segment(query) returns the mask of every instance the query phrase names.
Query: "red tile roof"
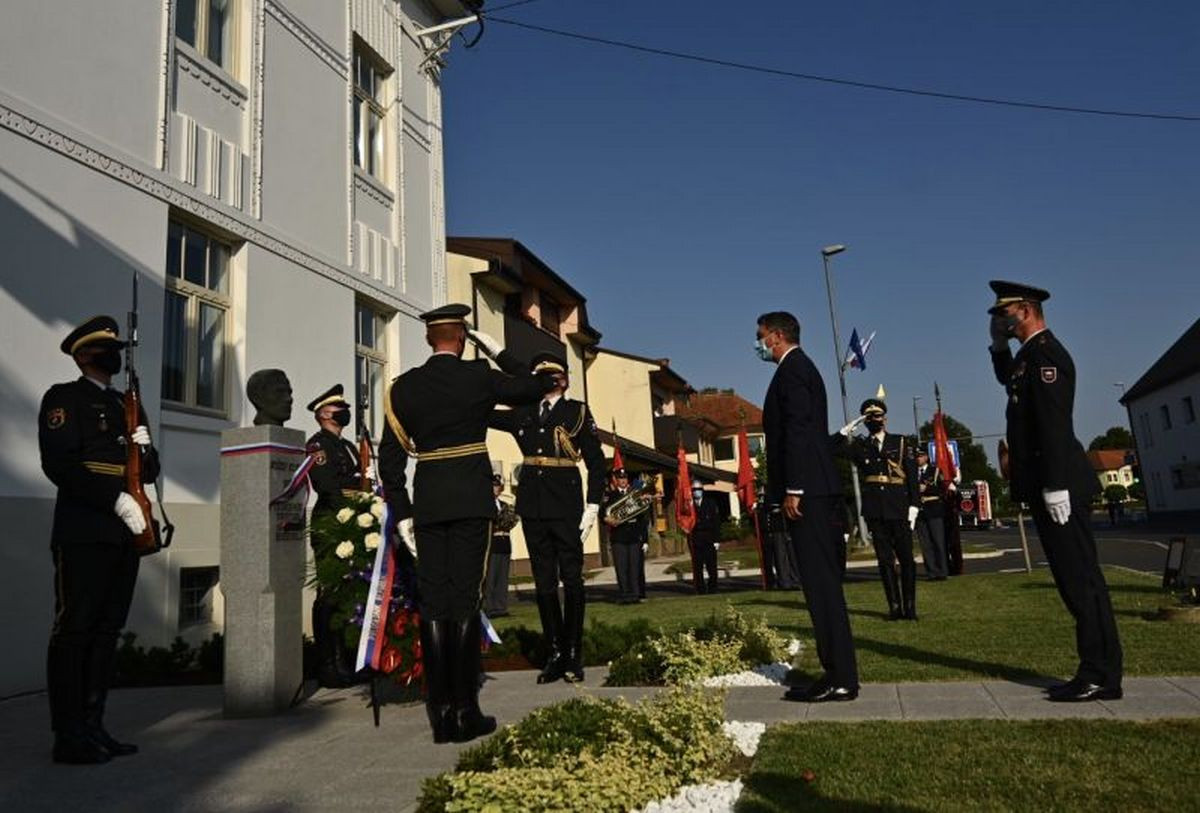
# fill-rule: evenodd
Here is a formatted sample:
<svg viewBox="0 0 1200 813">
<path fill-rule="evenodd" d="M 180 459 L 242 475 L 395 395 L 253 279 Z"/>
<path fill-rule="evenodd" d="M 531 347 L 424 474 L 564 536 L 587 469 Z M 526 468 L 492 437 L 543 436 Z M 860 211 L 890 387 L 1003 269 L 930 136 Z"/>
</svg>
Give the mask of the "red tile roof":
<svg viewBox="0 0 1200 813">
<path fill-rule="evenodd" d="M 743 423 L 743 413 L 745 427 L 749 432 L 762 432 L 762 412 L 759 407 L 732 391 L 701 391 L 691 395 L 687 404 L 680 405 L 677 410 L 685 417 L 695 417 L 706 418 L 718 426 L 722 435 L 738 431 Z"/>
<path fill-rule="evenodd" d="M 1126 465 L 1126 455 L 1131 454 L 1131 450 L 1096 450 L 1087 452 L 1088 459 L 1094 470 L 1098 472 L 1118 470 Z"/>
</svg>

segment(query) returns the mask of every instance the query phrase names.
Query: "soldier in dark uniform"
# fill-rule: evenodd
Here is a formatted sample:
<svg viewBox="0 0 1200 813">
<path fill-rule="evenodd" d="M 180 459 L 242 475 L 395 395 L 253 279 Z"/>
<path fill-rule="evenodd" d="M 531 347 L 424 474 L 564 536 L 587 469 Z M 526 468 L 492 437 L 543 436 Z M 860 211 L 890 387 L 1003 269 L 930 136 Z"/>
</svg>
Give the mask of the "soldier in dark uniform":
<svg viewBox="0 0 1200 813">
<path fill-rule="evenodd" d="M 605 460 L 594 422 L 586 404 L 563 396 L 568 384 L 566 360 L 545 352 L 532 359 L 531 370 L 558 376 L 561 383 L 538 403 L 524 407 L 493 412 L 491 427 L 512 433 L 524 456 L 515 507 L 521 519 L 534 578 L 538 609 L 549 652 L 547 663 L 537 678 L 540 684 L 564 678 L 572 682 L 583 680 L 582 639 L 584 618 L 583 543 L 597 519 L 604 489 Z M 585 498 L 577 461 L 584 461 L 588 475 Z M 565 607 L 560 609 L 557 586 L 562 581 Z"/>
<path fill-rule="evenodd" d="M 156 481 L 160 468 L 157 454 L 151 445 L 144 413 L 136 430 L 127 437 L 122 393 L 111 387 L 111 378 L 121 370 L 123 346 L 115 319 L 99 315 L 74 329 L 61 344 L 62 351 L 71 356 L 83 375 L 77 380 L 52 386 L 42 399 L 38 421 L 42 470 L 58 488 L 51 541 L 55 572 L 55 615 L 48 648 L 47 689 L 55 741 L 52 755 L 55 762 L 78 764 L 99 763 L 138 752 L 136 746 L 116 741 L 104 728 L 103 717 L 119 633 L 127 620 L 140 562 L 132 540 L 146 528 L 142 510 L 125 489 L 124 473 L 128 442 L 141 447 L 143 483 Z"/>
<path fill-rule="evenodd" d="M 606 494 L 601 512 L 608 530 L 608 538 L 610 543 L 618 585 L 618 604 L 633 604 L 639 602 L 639 593 L 645 589 L 639 579 L 642 574 L 642 546 L 648 543 L 649 511 L 643 512 L 622 522 L 608 515 L 612 505 L 630 493 L 628 473 L 623 467 L 612 470 L 610 488 Z"/>
<path fill-rule="evenodd" d="M 947 564 L 944 525 L 944 510 L 940 476 L 938 468 L 930 464 L 928 453 L 925 448 L 918 448 L 916 455 L 918 488 L 921 503 L 916 528 L 921 547 L 927 579 L 939 581 L 947 578 Z"/>
<path fill-rule="evenodd" d="M 496 473 L 493 477 L 493 492 L 496 504 L 497 517 L 492 527 L 492 535 L 487 570 L 484 611 L 490 618 L 508 616 L 508 595 L 511 554 L 511 531 L 520 520 L 512 504 L 501 497 L 503 490 L 503 478 Z"/>
<path fill-rule="evenodd" d="M 1099 562 L 1090 522 L 1090 502 L 1100 487 L 1072 427 L 1076 372 L 1070 355 L 1045 324 L 1041 303 L 1050 297 L 1044 290 L 1018 283 L 991 281 L 997 299 L 991 308 L 991 357 L 996 378 L 1007 390 L 1008 400 L 1006 412 L 1010 486 L 1013 500 L 1029 506 L 1059 594 L 1075 621 L 1077 650 L 1081 661 L 1073 679 L 1050 690 L 1050 700 L 1070 702 L 1121 698 L 1122 651 L 1108 590 Z M 1007 341 L 1014 338 L 1022 344 L 1014 357 Z"/>
<path fill-rule="evenodd" d="M 456 303 L 422 314 L 433 355 L 424 363 L 393 380 L 385 400 L 386 424 L 379 449 L 379 465 L 386 499 L 399 521 L 399 532 L 406 545 L 416 552 L 422 655 L 427 691 L 427 709 L 435 742 L 464 742 L 495 730 L 495 718 L 483 715 L 478 704 L 481 633 L 480 602 L 492 522 L 497 514 L 492 484 L 493 475 L 485 441 L 488 423 L 496 404 L 532 404 L 555 385 L 553 374 L 511 375 L 493 369 L 486 360 L 461 360 L 468 334 L 465 319 L 471 308 Z M 512 366 L 506 352 L 484 334 L 470 334 L 505 366 Z M 406 490 L 406 468 L 409 457 L 417 457 L 411 501 Z"/>
<path fill-rule="evenodd" d="M 912 446 L 904 437 L 886 432 L 886 405 L 881 399 L 872 398 L 862 402 L 859 418 L 832 436 L 836 452 L 850 459 L 863 477 L 862 514 L 868 525 L 889 610 L 889 620 L 905 619 L 916 620 L 916 573 L 912 545 L 912 532 L 919 512 L 920 500 Z M 848 436 L 860 421 L 865 425 L 869 436 L 852 438 Z M 897 560 L 899 564 L 899 582 L 896 573 Z"/>
<path fill-rule="evenodd" d="M 313 520 L 333 514 L 346 505 L 346 497 L 358 491 L 362 483 L 358 447 L 342 437 L 342 431 L 350 422 L 351 406 L 344 397 L 344 386 L 338 383 L 311 401 L 305 409 L 313 413 L 320 429 L 308 439 L 306 450 L 313 458 L 310 479 L 317 498 L 312 513 Z M 335 607 L 329 604 L 318 594 L 311 609 L 314 641 L 318 661 L 317 674 L 320 685 L 335 688 L 353 685 L 355 681 L 352 656 L 342 634 L 330 628 Z M 322 539 L 318 533 L 309 536 L 314 558 L 331 555 L 339 540 Z"/>
<path fill-rule="evenodd" d="M 693 578 L 696 592 L 701 594 L 717 592 L 718 575 L 718 556 L 722 513 L 715 496 L 707 494 L 699 484 L 694 484 L 692 494 L 696 520 L 689 539 L 692 552 Z M 707 583 L 704 579 L 707 572 Z"/>
</svg>

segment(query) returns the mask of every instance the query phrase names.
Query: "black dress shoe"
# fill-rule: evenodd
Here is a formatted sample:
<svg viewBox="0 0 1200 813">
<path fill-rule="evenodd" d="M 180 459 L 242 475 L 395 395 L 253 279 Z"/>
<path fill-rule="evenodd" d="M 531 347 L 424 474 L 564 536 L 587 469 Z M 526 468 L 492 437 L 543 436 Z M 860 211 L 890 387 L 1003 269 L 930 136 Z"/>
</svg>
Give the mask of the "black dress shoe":
<svg viewBox="0 0 1200 813">
<path fill-rule="evenodd" d="M 94 726 L 89 729 L 89 737 L 112 756 L 126 756 L 136 754 L 139 750 L 137 745 L 118 741 L 114 738 L 101 726 Z"/>
<path fill-rule="evenodd" d="M 1077 691 L 1080 686 L 1087 683 L 1076 677 L 1067 681 L 1053 684 L 1044 690 L 1051 697 L 1065 692 L 1069 693 Z"/>
<path fill-rule="evenodd" d="M 1121 687 L 1110 688 L 1091 683 L 1081 682 L 1072 687 L 1068 687 L 1056 692 L 1052 692 L 1047 698 L 1053 702 L 1084 702 L 1100 700 L 1116 700 L 1122 698 L 1123 694 Z"/>
<path fill-rule="evenodd" d="M 858 697 L 859 692 L 857 688 L 850 688 L 827 685 L 822 687 L 814 687 L 807 692 L 804 701 L 809 703 L 838 702 L 852 701 Z"/>
<path fill-rule="evenodd" d="M 52 756 L 54 762 L 62 764 L 101 764 L 110 761 L 111 757 L 108 751 L 84 733 L 57 733 L 55 739 Z"/>
</svg>

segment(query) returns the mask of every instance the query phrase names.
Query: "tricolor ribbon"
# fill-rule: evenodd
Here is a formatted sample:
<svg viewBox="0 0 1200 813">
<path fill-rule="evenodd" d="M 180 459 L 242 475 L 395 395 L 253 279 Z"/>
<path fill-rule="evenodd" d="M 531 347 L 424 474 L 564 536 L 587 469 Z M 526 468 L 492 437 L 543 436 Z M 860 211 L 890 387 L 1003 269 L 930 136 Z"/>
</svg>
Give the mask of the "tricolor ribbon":
<svg viewBox="0 0 1200 813">
<path fill-rule="evenodd" d="M 396 573 L 395 553 L 391 542 L 396 528 L 390 507 L 385 501 L 382 522 L 382 541 L 377 549 L 356 658 L 355 672 L 368 667 L 379 671 L 381 655 L 387 642 L 386 628 Z"/>
<path fill-rule="evenodd" d="M 304 486 L 305 490 L 305 502 L 306 504 L 309 487 L 309 473 L 315 463 L 314 455 L 307 455 L 300 465 L 283 491 L 271 499 L 269 505 L 274 505 L 290 499 Z M 222 454 L 227 453 L 222 449 Z"/>
</svg>

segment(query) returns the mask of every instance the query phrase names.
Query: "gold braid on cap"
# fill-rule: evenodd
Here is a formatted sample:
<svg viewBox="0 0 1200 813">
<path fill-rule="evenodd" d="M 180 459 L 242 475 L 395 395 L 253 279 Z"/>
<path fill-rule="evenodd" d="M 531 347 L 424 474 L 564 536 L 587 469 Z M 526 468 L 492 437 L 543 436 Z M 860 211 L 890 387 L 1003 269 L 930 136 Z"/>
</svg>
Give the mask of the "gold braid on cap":
<svg viewBox="0 0 1200 813">
<path fill-rule="evenodd" d="M 392 406 L 392 389 L 397 382 L 393 381 L 389 386 L 384 400 L 385 414 L 388 425 L 392 430 L 404 451 L 410 456 L 417 457 L 418 453 L 416 446 L 399 421 Z"/>
</svg>

